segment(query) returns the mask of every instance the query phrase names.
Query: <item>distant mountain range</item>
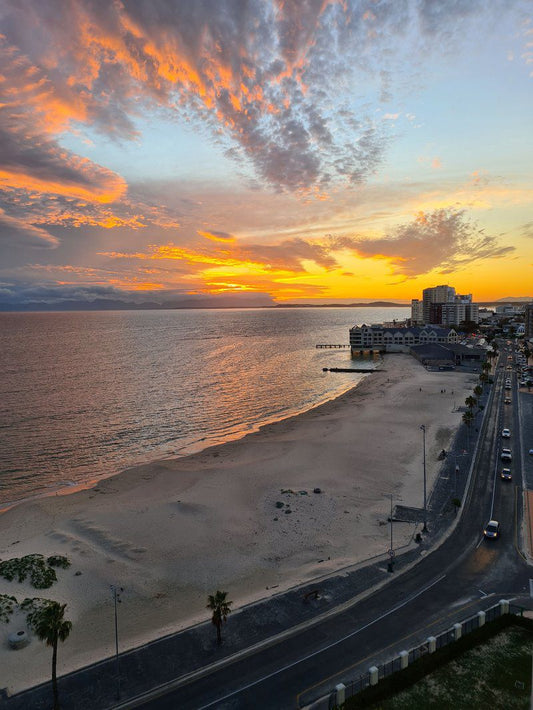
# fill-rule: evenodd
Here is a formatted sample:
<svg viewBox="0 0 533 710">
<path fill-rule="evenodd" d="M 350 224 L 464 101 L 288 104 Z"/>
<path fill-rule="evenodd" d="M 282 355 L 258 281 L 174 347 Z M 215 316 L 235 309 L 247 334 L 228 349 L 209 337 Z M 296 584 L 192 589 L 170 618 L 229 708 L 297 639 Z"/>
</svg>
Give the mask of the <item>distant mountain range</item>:
<svg viewBox="0 0 533 710">
<path fill-rule="evenodd" d="M 277 304 L 275 308 L 341 308 L 378 307 L 382 308 L 395 307 L 407 307 L 411 304 L 383 301 L 372 301 L 374 302 L 358 303 L 360 302 L 352 303 L 347 303 L 311 304 L 312 303 L 300 304 Z"/>
<path fill-rule="evenodd" d="M 523 296 L 521 297 L 506 297 L 499 299 L 497 301 L 493 301 L 496 303 L 509 302 L 533 302 L 533 297 L 531 296 L 527 297 Z"/>
<path fill-rule="evenodd" d="M 275 303 L 268 294 L 246 294 L 242 293 L 211 296 L 164 295 L 157 298 L 151 293 L 144 301 L 137 300 L 140 294 L 129 295 L 122 298 L 118 296 L 79 299 L 73 298 L 69 294 L 60 299 L 48 299 L 44 296 L 27 298 L 23 301 L 0 302 L 0 311 L 89 311 L 134 310 L 191 309 L 266 308 L 286 309 L 309 308 L 406 308 L 410 306 L 409 302 L 376 301 L 343 303 Z M 507 303 L 516 305 L 533 301 L 533 297 L 507 297 L 492 301 L 477 301 L 478 305 L 492 307 Z"/>
</svg>

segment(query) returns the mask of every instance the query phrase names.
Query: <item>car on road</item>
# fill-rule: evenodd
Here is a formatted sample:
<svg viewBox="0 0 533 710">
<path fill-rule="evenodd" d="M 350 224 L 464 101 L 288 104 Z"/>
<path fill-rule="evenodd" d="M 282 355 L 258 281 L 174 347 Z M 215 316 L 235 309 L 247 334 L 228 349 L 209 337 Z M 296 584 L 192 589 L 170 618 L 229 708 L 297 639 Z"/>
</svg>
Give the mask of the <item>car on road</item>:
<svg viewBox="0 0 533 710">
<path fill-rule="evenodd" d="M 529 455 L 533 455 L 533 448 L 529 450 Z"/>
<path fill-rule="evenodd" d="M 502 431 L 502 438 L 509 438 L 511 437 L 511 433 L 509 429 L 508 428 L 504 428 Z"/>
<path fill-rule="evenodd" d="M 502 461 L 509 462 L 512 460 L 512 453 L 510 449 L 508 448 L 502 448 L 501 455 L 500 457 Z"/>
<path fill-rule="evenodd" d="M 503 468 L 501 471 L 500 476 L 502 480 L 508 481 L 512 480 L 512 474 L 510 469 L 508 468 Z"/>
<path fill-rule="evenodd" d="M 511 399 L 508 397 L 507 396 L 504 400 L 504 404 L 511 404 Z"/>
<path fill-rule="evenodd" d="M 500 523 L 495 520 L 490 520 L 485 527 L 483 532 L 486 539 L 497 539 L 500 535 Z"/>
</svg>

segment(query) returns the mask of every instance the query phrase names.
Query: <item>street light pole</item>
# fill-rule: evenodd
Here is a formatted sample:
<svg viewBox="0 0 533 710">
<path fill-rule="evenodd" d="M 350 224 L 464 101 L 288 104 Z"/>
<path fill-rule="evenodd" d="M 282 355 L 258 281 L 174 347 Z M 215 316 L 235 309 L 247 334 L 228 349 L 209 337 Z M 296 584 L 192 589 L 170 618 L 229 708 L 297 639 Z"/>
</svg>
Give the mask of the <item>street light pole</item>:
<svg viewBox="0 0 533 710">
<path fill-rule="evenodd" d="M 114 601 L 114 614 L 115 636 L 116 665 L 117 687 L 117 700 L 120 700 L 121 696 L 120 677 L 119 653 L 118 646 L 118 626 L 117 603 L 121 603 L 120 593 L 124 591 L 122 587 L 118 587 L 114 585 L 111 585 Z"/>
<path fill-rule="evenodd" d="M 394 495 L 390 494 L 390 546 L 391 556 L 394 551 L 393 544 L 393 496 Z"/>
<path fill-rule="evenodd" d="M 426 476 L 426 426 L 421 424 L 420 428 L 423 433 L 423 478 L 424 500 L 424 512 L 423 525 L 422 532 L 426 533 L 428 532 L 427 523 L 427 499 Z"/>
<path fill-rule="evenodd" d="M 389 573 L 394 573 L 394 557 L 395 555 L 393 545 L 393 494 L 389 494 L 390 496 L 390 547 L 388 551 L 389 559 L 387 567 Z"/>
</svg>

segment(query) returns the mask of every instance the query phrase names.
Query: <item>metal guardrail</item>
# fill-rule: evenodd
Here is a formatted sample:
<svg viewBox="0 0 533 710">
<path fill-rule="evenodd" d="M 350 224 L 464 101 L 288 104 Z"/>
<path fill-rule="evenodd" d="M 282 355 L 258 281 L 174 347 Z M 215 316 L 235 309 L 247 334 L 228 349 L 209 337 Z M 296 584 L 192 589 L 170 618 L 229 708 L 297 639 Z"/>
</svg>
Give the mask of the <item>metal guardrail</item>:
<svg viewBox="0 0 533 710">
<path fill-rule="evenodd" d="M 513 615 L 522 616 L 524 609 L 506 602 L 509 610 L 505 612 L 505 605 L 500 602 L 484 611 L 485 617 L 477 613 L 458 623 L 461 628 L 461 637 L 508 613 Z M 344 693 L 347 699 L 370 687 L 372 675 L 370 670 L 356 677 L 342 682 L 345 687 Z M 401 655 L 380 664 L 376 664 L 378 680 L 381 680 L 403 669 Z M 435 637 L 435 651 L 455 642 L 458 638 L 455 626 L 445 630 Z M 428 639 L 426 641 L 408 651 L 408 666 L 420 658 L 430 653 Z M 337 690 L 332 690 L 328 697 L 328 706 L 330 710 L 337 707 Z"/>
</svg>

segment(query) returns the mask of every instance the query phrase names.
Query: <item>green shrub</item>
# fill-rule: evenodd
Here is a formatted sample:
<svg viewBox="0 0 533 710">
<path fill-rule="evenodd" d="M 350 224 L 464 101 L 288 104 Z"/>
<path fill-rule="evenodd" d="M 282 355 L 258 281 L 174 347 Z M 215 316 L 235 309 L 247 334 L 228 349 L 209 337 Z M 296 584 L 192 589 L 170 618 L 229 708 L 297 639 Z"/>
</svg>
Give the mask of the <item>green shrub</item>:
<svg viewBox="0 0 533 710">
<path fill-rule="evenodd" d="M 53 567 L 57 567 L 66 568 L 70 566 L 69 560 L 65 557 L 57 555 L 49 557 L 45 560 L 44 556 L 40 554 L 31 554 L 18 558 L 14 558 L 0 562 L 0 575 L 9 581 L 17 581 L 22 584 L 28 576 L 33 587 L 39 589 L 45 589 L 51 587 L 53 583 L 57 581 L 57 576 Z"/>
<path fill-rule="evenodd" d="M 70 561 L 65 556 L 57 555 L 49 556 L 46 561 L 47 561 L 48 565 L 52 567 L 56 567 L 66 569 L 71 565 Z"/>
</svg>

